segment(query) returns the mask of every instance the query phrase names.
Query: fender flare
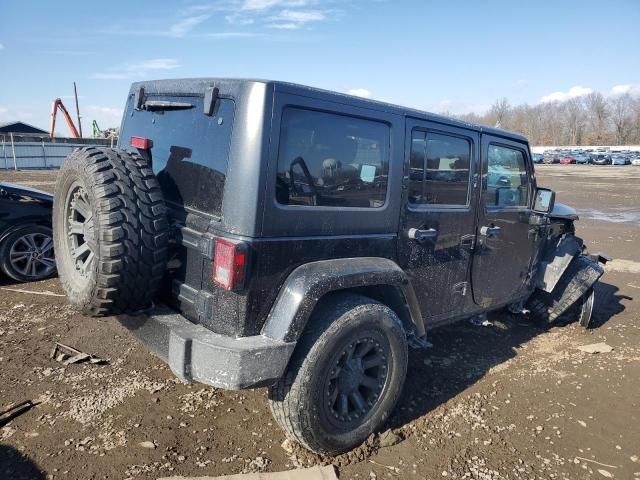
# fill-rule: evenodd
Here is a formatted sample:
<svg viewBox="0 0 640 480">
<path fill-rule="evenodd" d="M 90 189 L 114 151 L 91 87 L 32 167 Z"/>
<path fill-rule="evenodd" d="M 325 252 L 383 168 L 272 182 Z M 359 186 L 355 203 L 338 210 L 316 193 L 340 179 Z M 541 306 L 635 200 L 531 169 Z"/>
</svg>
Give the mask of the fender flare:
<svg viewBox="0 0 640 480">
<path fill-rule="evenodd" d="M 574 258 L 579 255 L 583 247 L 583 240 L 572 234 L 568 234 L 559 238 L 557 242 L 551 243 L 545 247 L 540 264 L 537 269 L 535 280 L 535 287 L 548 293 L 552 292 L 567 268 Z"/>
<path fill-rule="evenodd" d="M 407 304 L 410 316 L 419 337 L 425 335 L 425 329 L 417 298 L 408 276 L 393 260 L 377 257 L 357 257 L 311 262 L 300 266 L 293 270 L 281 288 L 262 330 L 262 335 L 282 342 L 296 342 L 301 335 L 318 301 L 326 294 L 335 291 L 358 287 L 385 285 L 396 287 L 401 291 Z"/>
</svg>

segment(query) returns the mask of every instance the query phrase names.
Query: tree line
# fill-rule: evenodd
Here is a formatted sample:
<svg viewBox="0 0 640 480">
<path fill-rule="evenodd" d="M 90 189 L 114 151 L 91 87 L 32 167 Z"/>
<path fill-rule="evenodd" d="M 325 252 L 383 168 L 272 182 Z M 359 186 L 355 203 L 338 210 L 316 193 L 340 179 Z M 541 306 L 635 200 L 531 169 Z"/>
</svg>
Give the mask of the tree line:
<svg viewBox="0 0 640 480">
<path fill-rule="evenodd" d="M 565 101 L 547 102 L 534 105 L 522 104 L 512 106 L 506 98 L 498 99 L 484 115 L 473 113 L 452 116 L 465 121 L 506 129 L 524 134 L 533 145 L 619 145 L 640 144 L 640 98 L 632 96 L 628 93 L 606 97 L 597 91 L 586 95 L 569 99 Z"/>
</svg>

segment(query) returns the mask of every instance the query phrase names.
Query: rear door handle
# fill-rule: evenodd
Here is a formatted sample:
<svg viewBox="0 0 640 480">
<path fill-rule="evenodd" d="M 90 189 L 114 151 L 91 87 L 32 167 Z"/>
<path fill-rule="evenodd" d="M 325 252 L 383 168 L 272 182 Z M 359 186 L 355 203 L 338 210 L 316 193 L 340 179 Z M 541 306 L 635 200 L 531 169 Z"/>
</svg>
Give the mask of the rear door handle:
<svg viewBox="0 0 640 480">
<path fill-rule="evenodd" d="M 435 240 L 438 234 L 437 230 L 432 228 L 428 229 L 422 229 L 412 228 L 408 230 L 408 237 L 421 243 L 430 240 Z"/>
<path fill-rule="evenodd" d="M 495 236 L 497 236 L 501 234 L 501 227 L 497 226 L 483 226 L 480 230 L 481 235 L 485 236 L 487 238 L 491 238 Z"/>
</svg>

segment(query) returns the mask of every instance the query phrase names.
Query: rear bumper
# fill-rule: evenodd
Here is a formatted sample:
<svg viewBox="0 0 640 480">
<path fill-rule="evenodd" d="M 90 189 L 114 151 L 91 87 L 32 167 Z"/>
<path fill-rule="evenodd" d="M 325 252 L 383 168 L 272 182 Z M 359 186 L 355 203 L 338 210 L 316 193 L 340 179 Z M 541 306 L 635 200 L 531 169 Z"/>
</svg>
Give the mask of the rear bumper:
<svg viewBox="0 0 640 480">
<path fill-rule="evenodd" d="M 257 387 L 271 384 L 281 377 L 295 346 L 295 342 L 281 342 L 262 335 L 237 338 L 232 338 L 214 333 L 202 326 L 192 323 L 178 313 L 166 307 L 158 307 L 139 317 L 129 317 L 122 321 L 147 347 L 161 357 L 169 366 L 175 375 L 184 381 L 201 383 L 227 389 L 241 389 Z"/>
</svg>

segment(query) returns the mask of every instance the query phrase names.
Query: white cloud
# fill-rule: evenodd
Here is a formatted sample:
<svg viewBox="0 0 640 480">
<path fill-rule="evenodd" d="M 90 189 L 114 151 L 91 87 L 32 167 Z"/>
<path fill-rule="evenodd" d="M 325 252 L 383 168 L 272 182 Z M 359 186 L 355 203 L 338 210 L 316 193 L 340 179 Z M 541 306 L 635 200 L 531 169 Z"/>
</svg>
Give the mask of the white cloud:
<svg viewBox="0 0 640 480">
<path fill-rule="evenodd" d="M 254 18 L 250 18 L 239 12 L 237 12 L 232 14 L 224 16 L 227 22 L 233 25 L 245 26 L 254 24 L 255 22 Z"/>
<path fill-rule="evenodd" d="M 611 88 L 610 95 L 615 96 L 621 95 L 628 94 L 635 96 L 636 95 L 640 95 L 640 85 L 636 84 L 620 84 L 622 85 L 617 85 Z"/>
<path fill-rule="evenodd" d="M 268 28 L 278 29 L 289 30 L 294 30 L 299 29 L 301 25 L 296 23 L 276 23 L 274 24 L 268 25 Z"/>
<path fill-rule="evenodd" d="M 110 79 L 114 80 L 121 79 L 127 79 L 135 77 L 143 77 L 152 71 L 163 70 L 171 70 L 180 67 L 176 59 L 168 58 L 160 58 L 156 59 L 152 59 L 136 64 L 128 64 L 118 69 L 106 72 L 101 72 L 93 74 L 90 78 L 97 79 Z"/>
<path fill-rule="evenodd" d="M 308 1 L 304 0 L 245 0 L 242 5 L 243 10 L 257 11 L 269 9 L 275 7 L 296 7 L 303 6 L 309 3 Z"/>
<path fill-rule="evenodd" d="M 347 91 L 348 94 L 365 98 L 372 98 L 372 93 L 368 90 L 364 88 L 355 88 Z"/>
<path fill-rule="evenodd" d="M 85 119 L 83 122 L 85 130 L 90 127 L 92 119 L 96 121 L 101 129 L 116 127 L 120 125 L 123 113 L 123 109 L 119 108 L 97 105 L 88 105 L 85 112 L 83 112 L 83 116 Z"/>
<path fill-rule="evenodd" d="M 320 11 L 316 10 L 282 10 L 279 14 L 272 18 L 279 21 L 286 21 L 300 23 L 304 23 L 323 20 L 326 18 L 324 13 Z"/>
<path fill-rule="evenodd" d="M 260 33 L 246 32 L 213 32 L 204 34 L 204 37 L 225 39 L 226 38 L 248 38 L 261 37 L 266 35 Z"/>
<path fill-rule="evenodd" d="M 271 17 L 268 19 L 273 22 L 268 26 L 269 28 L 288 29 L 297 29 L 302 27 L 308 23 L 322 21 L 326 19 L 326 16 L 324 12 L 317 10 L 292 10 L 286 9 Z"/>
<path fill-rule="evenodd" d="M 177 68 L 180 66 L 176 59 L 168 58 L 161 58 L 157 59 L 153 59 L 145 61 L 139 64 L 130 65 L 128 68 L 135 71 L 140 69 L 145 70 L 165 70 Z"/>
<path fill-rule="evenodd" d="M 549 94 L 542 97 L 540 101 L 543 103 L 560 101 L 560 102 L 579 97 L 587 95 L 593 92 L 591 88 L 580 86 L 573 86 L 566 92 L 559 91 L 553 92 Z"/>
<path fill-rule="evenodd" d="M 207 14 L 204 14 L 185 18 L 174 24 L 169 28 L 169 35 L 176 37 L 183 37 L 198 25 L 209 19 L 211 15 Z"/>
</svg>

